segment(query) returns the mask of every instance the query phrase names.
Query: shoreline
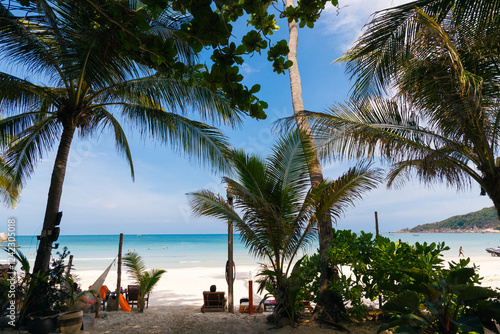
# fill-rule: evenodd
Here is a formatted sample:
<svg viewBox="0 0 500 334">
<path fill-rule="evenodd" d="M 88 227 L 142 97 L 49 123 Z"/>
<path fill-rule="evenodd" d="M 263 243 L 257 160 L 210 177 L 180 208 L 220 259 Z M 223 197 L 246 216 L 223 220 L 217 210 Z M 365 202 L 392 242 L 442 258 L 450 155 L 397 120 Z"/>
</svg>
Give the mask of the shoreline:
<svg viewBox="0 0 500 334">
<path fill-rule="evenodd" d="M 391 232 L 387 232 L 390 234 L 407 234 L 411 233 L 415 234 L 422 233 L 463 233 L 470 234 L 474 233 L 481 234 L 493 234 L 500 233 L 500 230 L 491 229 L 471 230 L 466 230 L 446 229 L 442 229 L 438 230 L 432 230 L 420 231 L 402 230 Z"/>
</svg>

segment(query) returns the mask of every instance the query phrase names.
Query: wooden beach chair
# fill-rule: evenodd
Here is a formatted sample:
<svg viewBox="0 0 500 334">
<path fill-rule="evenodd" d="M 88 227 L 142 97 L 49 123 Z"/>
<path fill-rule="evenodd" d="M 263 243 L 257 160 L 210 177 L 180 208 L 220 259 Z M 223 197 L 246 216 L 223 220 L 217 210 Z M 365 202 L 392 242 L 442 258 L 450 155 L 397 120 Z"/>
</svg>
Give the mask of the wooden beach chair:
<svg viewBox="0 0 500 334">
<path fill-rule="evenodd" d="M 125 297 L 132 309 L 134 304 L 137 306 L 137 304 L 139 298 L 140 290 L 140 286 L 138 285 L 128 285 L 127 289 L 125 291 Z M 148 308 L 149 298 L 149 294 L 148 294 L 145 299 L 145 308 Z"/>
<path fill-rule="evenodd" d="M 225 312 L 227 307 L 226 303 L 227 299 L 225 297 L 225 292 L 214 292 L 204 291 L 203 294 L 204 303 L 201 309 L 201 312 Z"/>
</svg>

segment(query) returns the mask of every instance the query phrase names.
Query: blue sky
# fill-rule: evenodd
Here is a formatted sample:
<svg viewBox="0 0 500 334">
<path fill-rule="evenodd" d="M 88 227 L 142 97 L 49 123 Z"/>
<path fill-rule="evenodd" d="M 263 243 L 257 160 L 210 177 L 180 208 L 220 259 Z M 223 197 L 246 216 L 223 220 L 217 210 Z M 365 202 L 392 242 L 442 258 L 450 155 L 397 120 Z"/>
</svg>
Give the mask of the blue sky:
<svg viewBox="0 0 500 334">
<path fill-rule="evenodd" d="M 99 137 L 83 141 L 76 138 L 71 150 L 60 209 L 63 213 L 61 234 L 154 234 L 227 233 L 224 222 L 192 217 L 185 193 L 202 189 L 206 189 L 225 194 L 220 175 L 215 175 L 199 164 L 175 153 L 169 148 L 139 137 L 138 132 L 128 131 L 137 178 L 132 182 L 127 162 L 116 153 L 111 135 L 104 133 Z M 350 84 L 341 64 L 332 64 L 333 60 L 342 55 L 359 35 L 363 26 L 374 11 L 404 2 L 384 0 L 341 0 L 341 9 L 327 8 L 313 30 L 303 28 L 299 33 L 298 59 L 303 88 L 304 105 L 307 110 L 323 111 L 336 102 L 340 102 L 347 98 Z M 471 189 L 461 192 L 441 186 L 430 187 L 409 181 L 402 189 L 387 190 L 384 185 L 369 193 L 337 223 L 339 228 L 374 231 L 374 211 L 378 211 L 380 230 L 386 232 L 440 220 L 493 205 L 489 198 L 479 196 L 479 186 L 473 185 Z M 242 69 L 247 87 L 259 83 L 262 87 L 259 97 L 269 103 L 268 118 L 262 122 L 246 117 L 242 128 L 236 130 L 223 128 L 224 133 L 229 136 L 232 144 L 247 151 L 267 155 L 276 138 L 272 130 L 274 120 L 293 114 L 288 75 L 274 74 L 264 54 L 249 58 Z M 50 152 L 39 165 L 23 191 L 20 203 L 15 210 L 0 207 L 0 215 L 6 228 L 8 218 L 13 217 L 18 221 L 18 235 L 37 235 L 41 229 L 55 152 Z M 325 177 L 336 178 L 348 168 L 349 163 L 324 164 Z M 286 21 L 280 21 L 281 30 L 272 39 L 287 39 Z"/>
</svg>

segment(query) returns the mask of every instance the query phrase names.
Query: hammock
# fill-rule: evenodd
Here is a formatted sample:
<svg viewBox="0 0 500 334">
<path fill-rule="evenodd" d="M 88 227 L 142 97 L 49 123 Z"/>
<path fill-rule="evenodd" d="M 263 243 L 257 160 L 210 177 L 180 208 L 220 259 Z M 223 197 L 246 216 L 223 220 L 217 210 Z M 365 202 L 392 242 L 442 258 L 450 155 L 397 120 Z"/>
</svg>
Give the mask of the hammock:
<svg viewBox="0 0 500 334">
<path fill-rule="evenodd" d="M 98 293 L 103 285 L 104 282 L 110 270 L 116 259 L 116 257 L 108 267 L 94 283 L 89 289 L 90 290 L 86 292 L 82 295 L 88 300 L 94 300 L 95 298 L 94 294 L 90 291 L 96 292 Z"/>
</svg>

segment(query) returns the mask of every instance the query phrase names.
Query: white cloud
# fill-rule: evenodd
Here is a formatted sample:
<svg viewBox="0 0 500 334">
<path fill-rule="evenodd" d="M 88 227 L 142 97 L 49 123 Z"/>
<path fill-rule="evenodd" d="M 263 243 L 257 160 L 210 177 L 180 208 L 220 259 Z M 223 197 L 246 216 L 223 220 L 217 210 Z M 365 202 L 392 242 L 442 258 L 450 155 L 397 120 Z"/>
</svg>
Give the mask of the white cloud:
<svg viewBox="0 0 500 334">
<path fill-rule="evenodd" d="M 364 25 L 368 23 L 371 15 L 377 11 L 409 2 L 409 0 L 351 0 L 347 2 L 339 1 L 340 9 L 328 4 L 318 24 L 318 28 L 323 34 L 330 35 L 335 35 L 335 40 L 336 46 L 343 54 L 361 34 Z"/>
<path fill-rule="evenodd" d="M 255 68 L 251 66 L 247 63 L 244 63 L 244 64 L 240 66 L 240 70 L 245 74 L 257 73 L 261 70 Z"/>
</svg>

